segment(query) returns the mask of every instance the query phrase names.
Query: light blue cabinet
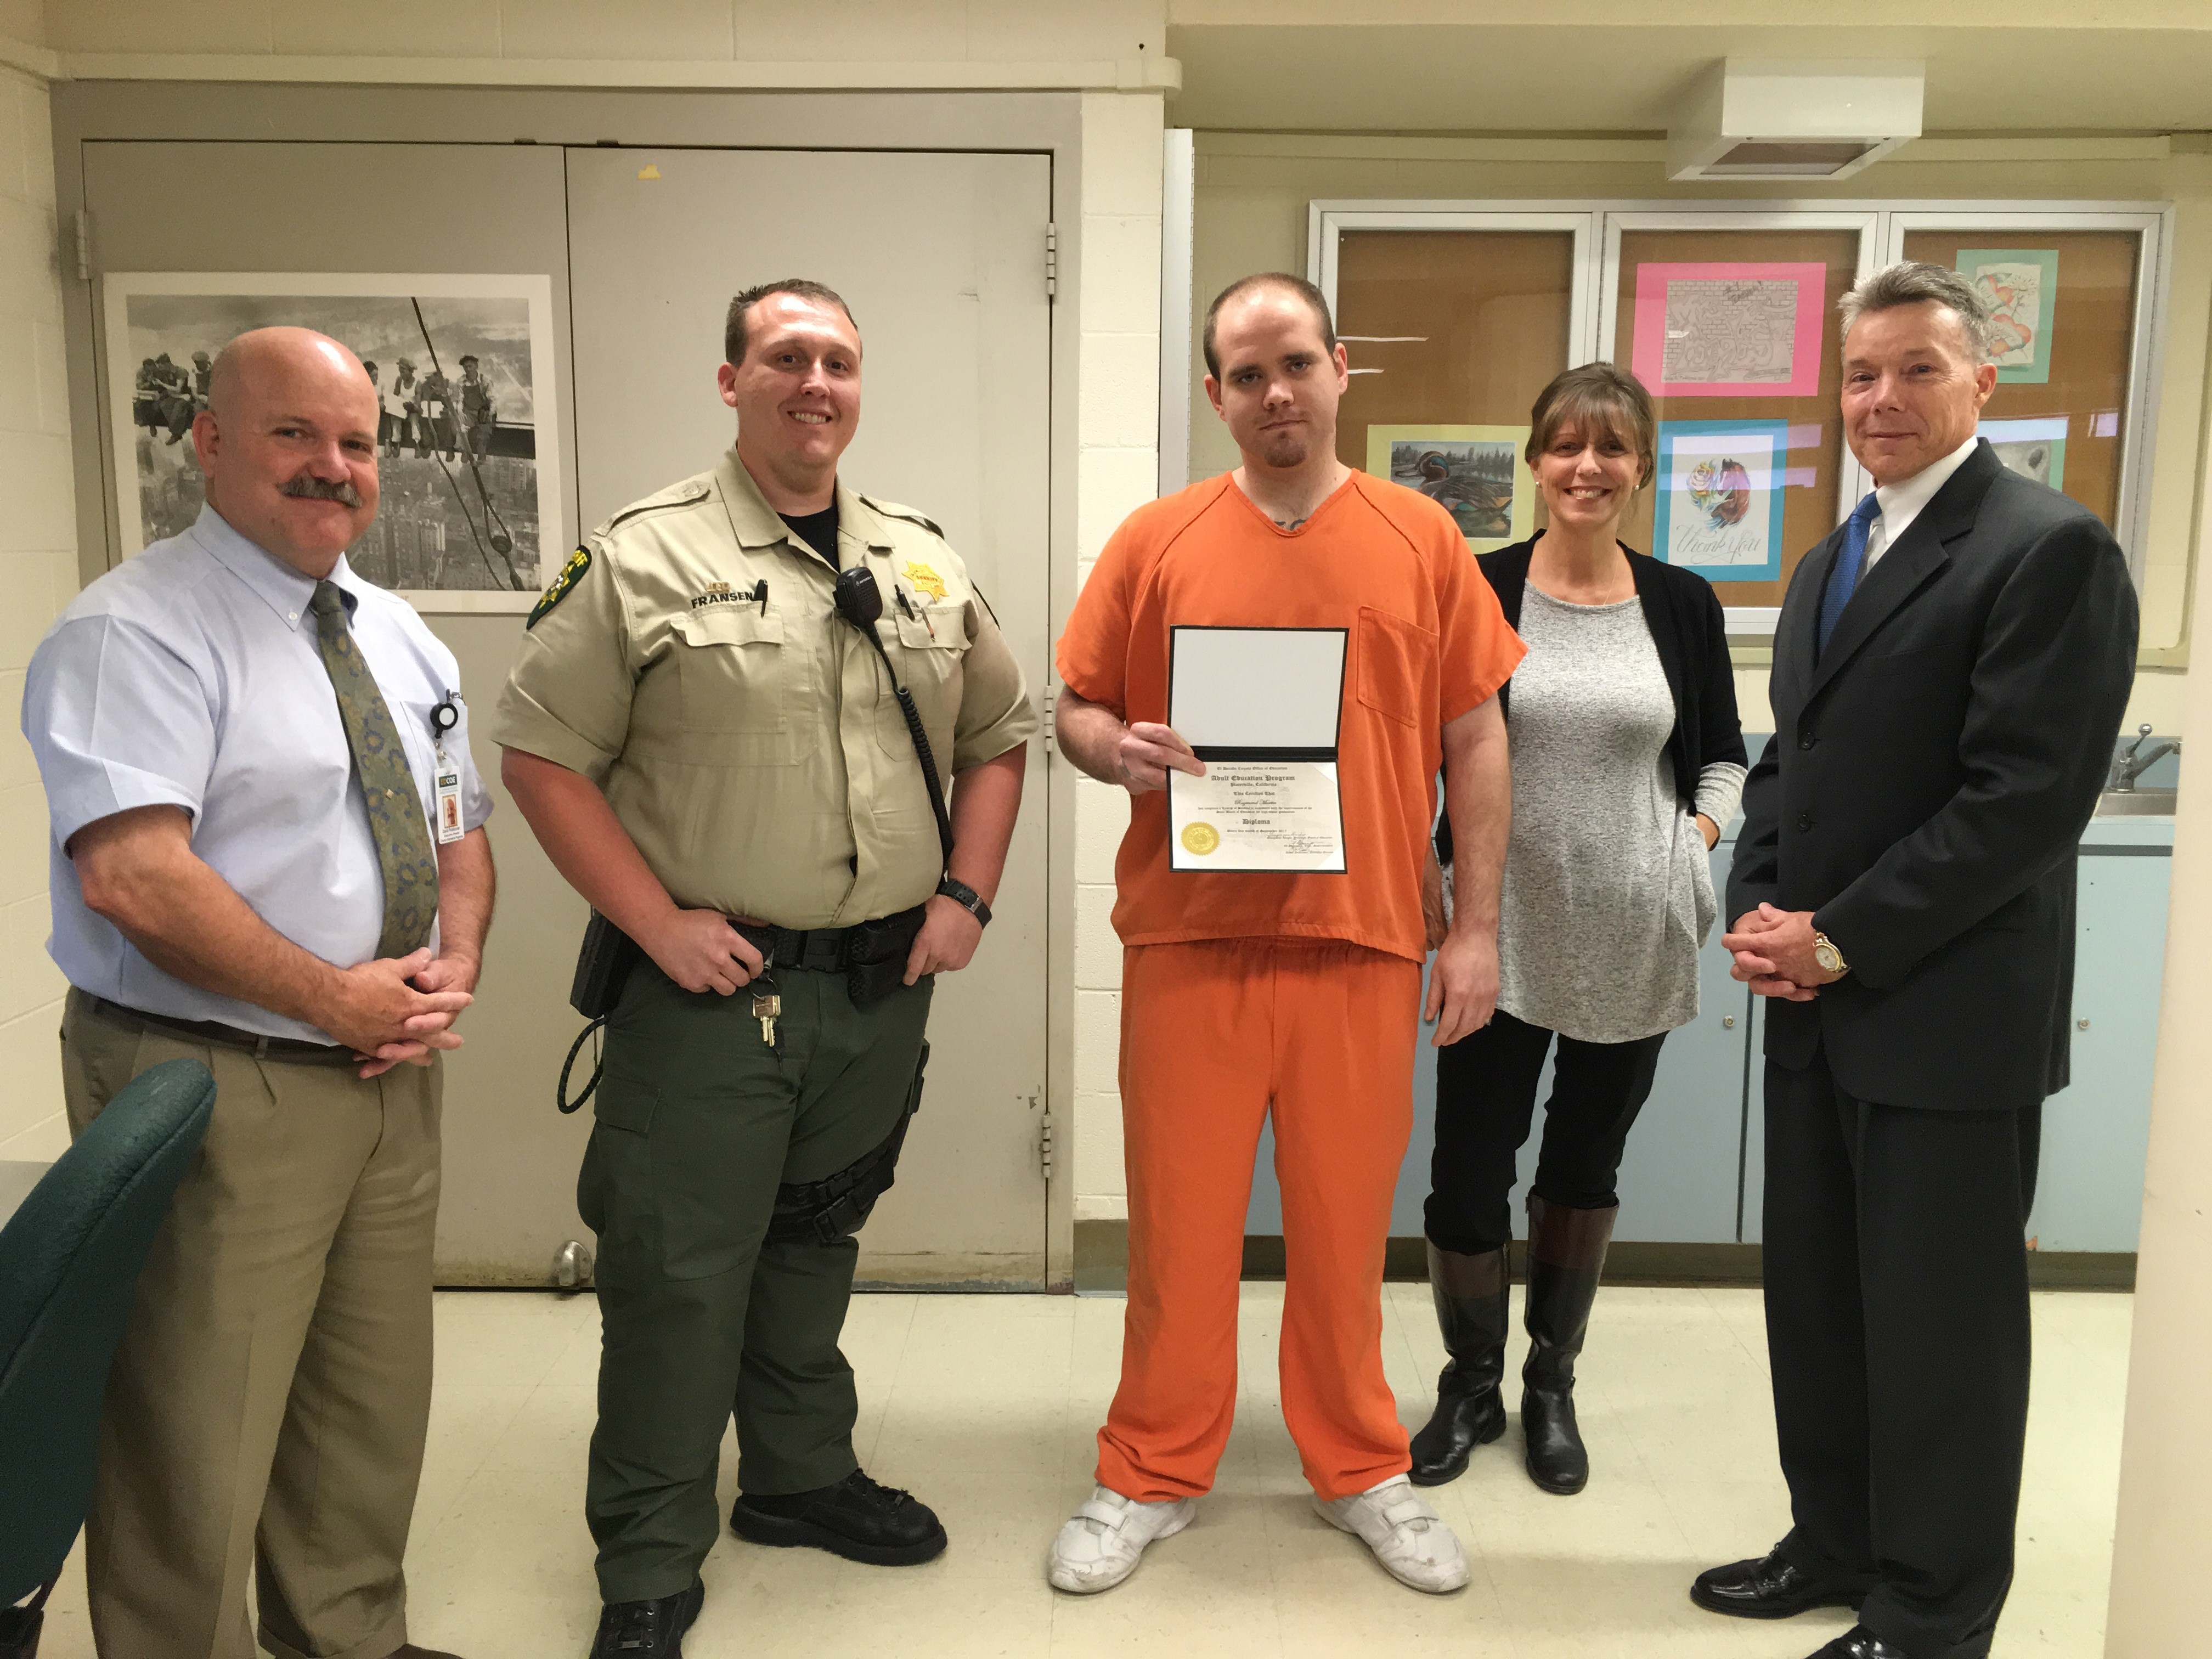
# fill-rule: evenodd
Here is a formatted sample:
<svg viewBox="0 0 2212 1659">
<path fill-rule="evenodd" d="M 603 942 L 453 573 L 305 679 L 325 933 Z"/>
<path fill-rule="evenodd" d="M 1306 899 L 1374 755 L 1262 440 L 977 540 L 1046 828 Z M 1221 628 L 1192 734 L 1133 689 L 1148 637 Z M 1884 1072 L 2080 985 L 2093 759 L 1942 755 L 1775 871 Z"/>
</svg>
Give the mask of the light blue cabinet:
<svg viewBox="0 0 2212 1659">
<path fill-rule="evenodd" d="M 2027 1230 L 2042 1252 L 2131 1253 L 2136 1249 L 2148 1137 L 2173 827 L 2170 817 L 2093 820 L 2080 848 L 2070 1086 L 2045 1103 L 2037 1197 Z M 1755 1052 L 1747 1121 L 1744 1241 L 1759 1242 L 1763 1188 L 1763 1128 L 1759 1062 Z M 1764 1034 L 1754 1022 L 1754 1042 Z"/>
<path fill-rule="evenodd" d="M 1656 1242 L 1732 1242 L 1735 1239 L 1742 1133 L 1747 993 L 1730 979 L 1717 926 L 1701 957 L 1701 1011 L 1698 1019 L 1668 1036 L 1651 1095 L 1632 1135 L 1619 1184 L 1623 1205 L 1616 1237 Z M 1390 1231 L 1396 1237 L 1419 1236 L 1434 1134 L 1436 1056 L 1429 1040 L 1434 1028 L 1423 1027 L 1415 1063 L 1413 1128 L 1394 1198 Z M 1282 1227 L 1271 1128 L 1262 1133 L 1245 1231 L 1255 1235 L 1279 1234 Z M 1533 1176 L 1542 1127 L 1542 1103 L 1551 1089 L 1552 1067 L 1548 1060 L 1540 1081 L 1535 1122 L 1521 1157 L 1516 1212 Z M 1725 838 L 1711 856 L 1717 892 L 1723 890 L 1734 841 Z"/>
<path fill-rule="evenodd" d="M 1700 955 L 1699 1013 L 1697 1018 L 1668 1035 L 1652 1092 L 1631 1133 L 1618 1182 L 1621 1205 L 1615 1236 L 1624 1240 L 1673 1243 L 1731 1242 L 1736 1239 L 1749 993 L 1729 975 L 1729 957 L 1718 942 L 1726 923 L 1717 921 Z M 1735 839 L 1726 836 L 1711 854 L 1715 892 L 1723 896 Z M 1534 1135 L 1522 1161 L 1523 1184 L 1534 1175 Z"/>
<path fill-rule="evenodd" d="M 1761 1243 L 1764 1187 L 1764 1051 L 1765 1006 L 1763 999 L 1753 997 L 1748 1028 L 1745 1102 L 1745 1140 L 1741 1226 L 1737 1237 L 1741 1243 Z"/>
<path fill-rule="evenodd" d="M 2171 867 L 2172 821 L 2136 819 L 2099 822 L 2081 848 L 2069 1086 L 2045 1103 L 2039 1185 L 2027 1231 L 2045 1251 L 2133 1252 L 2139 1232 Z"/>
<path fill-rule="evenodd" d="M 2164 942 L 2172 823 L 2161 817 L 2095 820 L 2081 844 L 2071 1086 L 2045 1103 L 2039 1194 L 2028 1228 L 2042 1251 L 2133 1252 L 2138 1231 Z M 1668 1038 L 1653 1093 L 1631 1137 L 1620 1177 L 1620 1240 L 1675 1243 L 1758 1243 L 1763 1194 L 1763 1005 L 1729 978 L 1718 924 L 1701 956 L 1701 1014 Z M 1419 1236 L 1433 1134 L 1436 1057 L 1423 1028 L 1415 1064 L 1413 1129 L 1393 1202 L 1391 1235 Z M 1279 1235 L 1282 1227 L 1270 1132 L 1263 1133 L 1246 1225 L 1249 1234 Z M 1540 1082 L 1537 1120 L 1520 1161 L 1521 1193 L 1533 1175 L 1551 1068 Z M 1732 834 L 1713 853 L 1716 891 L 1724 892 Z"/>
</svg>

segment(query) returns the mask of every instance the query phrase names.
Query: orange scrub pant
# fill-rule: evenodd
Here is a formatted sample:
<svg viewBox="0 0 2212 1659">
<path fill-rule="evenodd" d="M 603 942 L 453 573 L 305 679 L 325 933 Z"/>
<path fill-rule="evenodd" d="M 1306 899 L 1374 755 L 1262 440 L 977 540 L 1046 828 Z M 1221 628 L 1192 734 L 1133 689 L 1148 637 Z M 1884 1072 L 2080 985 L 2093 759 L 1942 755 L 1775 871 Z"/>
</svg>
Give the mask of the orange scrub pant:
<svg viewBox="0 0 2212 1659">
<path fill-rule="evenodd" d="M 1130 1216 L 1128 1295 L 1121 1382 L 1099 1438 L 1098 1483 L 1136 1501 L 1162 1501 L 1206 1492 L 1231 1431 L 1237 1389 L 1237 1327 L 1243 1231 L 1258 1138 L 1272 1104 L 1284 1218 L 1286 1283 L 1279 1356 L 1282 1407 L 1308 1481 L 1324 1500 L 1359 1492 L 1409 1468 L 1407 1442 L 1381 1363 L 1381 1291 L 1391 1197 L 1409 1137 L 1422 969 L 1417 962 L 1339 940 L 1244 938 L 1127 947 L 1123 975 L 1121 1080 Z"/>
</svg>

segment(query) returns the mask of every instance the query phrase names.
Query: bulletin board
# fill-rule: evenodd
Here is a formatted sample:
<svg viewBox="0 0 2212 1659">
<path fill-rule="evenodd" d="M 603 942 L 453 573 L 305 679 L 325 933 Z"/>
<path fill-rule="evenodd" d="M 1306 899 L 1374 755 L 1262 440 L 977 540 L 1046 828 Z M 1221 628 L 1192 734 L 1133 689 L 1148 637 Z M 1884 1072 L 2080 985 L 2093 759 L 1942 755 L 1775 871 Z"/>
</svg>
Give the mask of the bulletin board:
<svg viewBox="0 0 2212 1659">
<path fill-rule="evenodd" d="M 1532 404 L 1545 385 L 1569 365 L 1576 240 L 1571 231 L 1356 231 L 1345 232 L 1337 252 L 1336 319 L 1352 373 L 1339 415 L 1338 455 L 1347 465 L 1365 469 L 1429 431 L 1446 464 L 1457 464 L 1471 440 L 1507 443 L 1499 428 L 1525 434 Z M 1527 502 L 1516 499 L 1500 528 L 1508 535 L 1530 533 L 1534 522 Z M 1469 530 L 1470 544 L 1481 550 L 1504 541 Z"/>
<path fill-rule="evenodd" d="M 2002 458 L 2059 489 L 2117 530 L 2122 483 L 2123 442 L 2131 403 L 2130 374 L 2142 238 L 2134 230 L 1971 231 L 1909 230 L 1904 237 L 1905 257 L 1956 269 L 1960 252 L 1982 250 L 2055 255 L 2055 283 L 2044 294 L 2037 325 L 2046 349 L 2042 381 L 2001 380 L 1982 416 Z M 2047 476 L 2053 459 L 2060 462 L 2057 479 Z M 2016 448 L 2003 442 L 2012 434 L 2021 434 Z"/>
<path fill-rule="evenodd" d="M 1533 398 L 1559 369 L 1602 358 L 1636 372 L 1656 394 L 1661 442 L 1684 464 L 1640 496 L 1623 528 L 1630 544 L 1666 557 L 1658 538 L 1714 582 L 1733 635 L 1770 633 L 1792 572 L 1870 486 L 1845 444 L 1838 403 L 1842 380 L 1837 301 L 1861 273 L 1904 257 L 1973 270 L 2004 305 L 2005 355 L 1984 429 L 2003 463 L 2075 498 L 2112 526 L 2141 581 L 2157 406 L 2157 362 L 2172 238 L 2171 207 L 2127 202 L 1963 203 L 1423 200 L 1312 200 L 1309 204 L 1309 273 L 1334 303 L 1354 375 L 1342 408 L 1338 453 L 1353 467 L 1387 463 L 1401 483 L 1428 485 L 1463 520 L 1496 530 L 1498 456 L 1480 447 L 1527 423 Z M 1673 489 L 1662 526 L 1656 502 Z"/>
<path fill-rule="evenodd" d="M 1620 236 L 1613 361 L 1629 365 L 1638 352 L 1639 275 L 1655 269 L 1669 275 L 1685 270 L 1717 285 L 1741 271 L 1786 298 L 1802 290 L 1802 303 L 1781 313 L 1791 333 L 1784 344 L 1789 362 L 1769 369 L 1770 386 L 1753 389 L 1737 378 L 1718 396 L 1702 386 L 1655 397 L 1662 445 L 1684 457 L 1634 503 L 1621 533 L 1630 546 L 1664 558 L 1668 552 L 1656 540 L 1659 498 L 1668 496 L 1669 539 L 1687 548 L 1703 544 L 1688 534 L 1693 518 L 1736 513 L 1735 523 L 1779 524 L 1778 539 L 1765 540 L 1772 553 L 1734 567 L 1710 564 L 1704 554 L 1680 557 L 1713 581 L 1723 606 L 1778 606 L 1796 563 L 1832 530 L 1839 517 L 1838 482 L 1845 456 L 1838 403 L 1842 377 L 1835 305 L 1856 276 L 1861 239 L 1856 230 L 1832 228 L 1623 229 Z M 1711 498 L 1688 458 L 1740 460 L 1741 484 Z M 1713 442 L 1733 422 L 1745 435 L 1741 457 L 1725 455 Z M 1650 359 L 1651 276 L 1644 274 L 1644 356 Z M 1804 331 L 1797 319 L 1812 308 L 1817 294 L 1819 327 Z"/>
</svg>

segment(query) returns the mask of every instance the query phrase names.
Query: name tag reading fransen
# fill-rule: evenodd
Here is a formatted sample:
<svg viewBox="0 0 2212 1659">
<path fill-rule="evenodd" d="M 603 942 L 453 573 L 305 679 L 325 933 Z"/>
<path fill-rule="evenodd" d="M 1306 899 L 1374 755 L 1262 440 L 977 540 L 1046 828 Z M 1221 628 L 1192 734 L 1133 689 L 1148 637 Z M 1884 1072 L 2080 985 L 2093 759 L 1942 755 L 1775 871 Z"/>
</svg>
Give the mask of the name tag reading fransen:
<svg viewBox="0 0 2212 1659">
<path fill-rule="evenodd" d="M 1346 870 L 1338 769 L 1338 746 L 1347 635 L 1341 629 L 1260 629 L 1179 626 L 1171 629 L 1169 723 L 1208 766 L 1205 778 L 1170 771 L 1170 868 L 1179 871 L 1343 872 Z"/>
</svg>

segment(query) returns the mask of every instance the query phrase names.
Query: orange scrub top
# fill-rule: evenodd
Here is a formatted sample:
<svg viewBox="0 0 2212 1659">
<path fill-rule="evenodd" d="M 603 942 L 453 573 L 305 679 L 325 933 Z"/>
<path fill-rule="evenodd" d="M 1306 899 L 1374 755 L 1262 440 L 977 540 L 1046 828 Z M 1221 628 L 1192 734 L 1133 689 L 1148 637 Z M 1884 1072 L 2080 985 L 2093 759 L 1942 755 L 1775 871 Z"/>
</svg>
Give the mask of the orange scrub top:
<svg viewBox="0 0 2212 1659">
<path fill-rule="evenodd" d="M 1419 894 L 1442 757 L 1441 727 L 1496 694 L 1525 653 L 1455 524 L 1441 507 L 1412 490 L 1356 471 L 1295 532 L 1274 525 L 1224 473 L 1138 509 L 1115 532 L 1083 588 L 1057 649 L 1059 675 L 1082 698 L 1107 706 L 1126 721 L 1168 720 L 1170 628 L 1180 625 L 1349 630 L 1338 749 L 1346 871 L 1342 873 L 1186 872 L 1170 870 L 1166 791 L 1136 795 L 1117 859 L 1114 926 L 1126 945 L 1283 935 L 1343 939 L 1420 962 L 1427 952 Z"/>
</svg>

